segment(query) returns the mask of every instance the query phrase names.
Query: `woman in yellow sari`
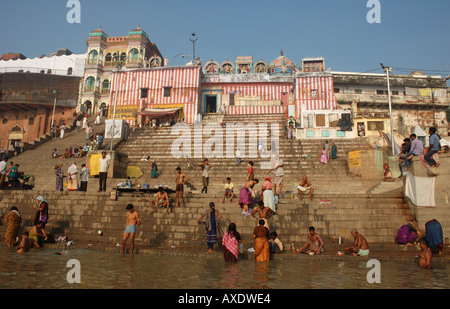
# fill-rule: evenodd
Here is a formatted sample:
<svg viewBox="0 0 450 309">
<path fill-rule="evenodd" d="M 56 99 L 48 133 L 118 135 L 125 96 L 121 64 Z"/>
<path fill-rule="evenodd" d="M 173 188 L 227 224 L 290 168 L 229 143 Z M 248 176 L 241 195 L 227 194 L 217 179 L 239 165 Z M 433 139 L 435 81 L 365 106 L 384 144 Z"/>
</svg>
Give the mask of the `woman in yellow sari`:
<svg viewBox="0 0 450 309">
<path fill-rule="evenodd" d="M 7 229 L 5 235 L 5 239 L 8 245 L 8 247 L 12 247 L 16 241 L 16 239 L 18 236 L 19 231 L 21 222 L 21 216 L 16 206 L 12 206 L 14 207 L 11 207 L 10 212 L 6 215 L 4 220 L 7 224 Z"/>
<path fill-rule="evenodd" d="M 255 240 L 255 260 L 258 262 L 266 262 L 270 261 L 269 240 L 269 230 L 264 226 L 265 222 L 264 220 L 259 220 L 259 224 L 254 230 L 253 237 Z"/>
</svg>

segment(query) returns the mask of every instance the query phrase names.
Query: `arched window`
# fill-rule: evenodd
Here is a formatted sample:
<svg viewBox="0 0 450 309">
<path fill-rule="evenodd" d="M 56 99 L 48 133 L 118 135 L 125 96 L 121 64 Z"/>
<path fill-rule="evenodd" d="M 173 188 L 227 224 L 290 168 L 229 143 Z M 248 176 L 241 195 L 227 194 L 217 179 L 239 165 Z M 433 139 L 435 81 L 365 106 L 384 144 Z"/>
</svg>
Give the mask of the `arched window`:
<svg viewBox="0 0 450 309">
<path fill-rule="evenodd" d="M 91 76 L 89 76 L 85 81 L 85 91 L 89 92 L 90 91 L 94 91 L 95 89 L 95 78 Z"/>
<path fill-rule="evenodd" d="M 139 56 L 139 51 L 135 48 L 134 48 L 130 50 L 128 58 L 129 62 L 134 62 L 132 63 L 138 62 Z"/>
<path fill-rule="evenodd" d="M 72 75 L 73 73 L 73 68 L 71 67 L 69 67 L 67 71 L 67 75 Z"/>
<path fill-rule="evenodd" d="M 122 62 L 126 60 L 126 53 L 124 52 L 122 52 L 120 56 L 120 61 L 122 61 Z"/>
<path fill-rule="evenodd" d="M 105 57 L 105 64 L 110 64 L 112 60 L 112 57 L 111 53 L 107 53 L 107 55 Z"/>
<path fill-rule="evenodd" d="M 93 50 L 89 52 L 88 57 L 88 64 L 97 64 L 98 58 L 98 52 L 97 50 Z"/>
<path fill-rule="evenodd" d="M 30 118 L 29 119 L 29 125 L 34 125 L 34 118 L 32 117 Z"/>
<path fill-rule="evenodd" d="M 110 84 L 109 80 L 105 79 L 102 84 L 102 94 L 106 94 L 109 93 Z"/>
</svg>

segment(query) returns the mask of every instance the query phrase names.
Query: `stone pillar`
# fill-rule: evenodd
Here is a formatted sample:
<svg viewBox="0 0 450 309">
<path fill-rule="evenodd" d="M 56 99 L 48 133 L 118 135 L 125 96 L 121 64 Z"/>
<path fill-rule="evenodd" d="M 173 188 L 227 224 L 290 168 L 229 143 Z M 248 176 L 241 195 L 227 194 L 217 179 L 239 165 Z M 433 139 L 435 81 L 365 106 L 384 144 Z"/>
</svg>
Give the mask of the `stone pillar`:
<svg viewBox="0 0 450 309">
<path fill-rule="evenodd" d="M 383 179 L 384 172 L 383 171 L 383 155 L 382 151 L 378 150 L 374 150 L 364 150 L 352 151 L 347 154 L 347 161 L 350 173 L 356 176 L 366 179 Z"/>
</svg>

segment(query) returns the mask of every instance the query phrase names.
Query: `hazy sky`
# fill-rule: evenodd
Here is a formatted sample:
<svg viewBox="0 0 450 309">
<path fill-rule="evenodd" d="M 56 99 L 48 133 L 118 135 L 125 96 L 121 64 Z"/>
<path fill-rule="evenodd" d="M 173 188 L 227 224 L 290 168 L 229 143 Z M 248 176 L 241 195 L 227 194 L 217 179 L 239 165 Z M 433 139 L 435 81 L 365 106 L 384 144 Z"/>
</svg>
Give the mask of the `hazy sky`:
<svg viewBox="0 0 450 309">
<path fill-rule="evenodd" d="M 449 34 L 450 0 L 381 0 L 381 23 L 368 23 L 366 15 L 372 9 L 367 7 L 368 0 L 176 0 L 155 1 L 151 0 L 88 0 L 81 0 L 81 23 L 68 23 L 67 14 L 71 8 L 67 8 L 67 0 L 24 0 L 19 1 L 3 1 L 0 13 L 0 53 L 17 52 L 31 58 L 50 53 L 59 48 L 67 48 L 76 53 L 85 53 L 89 32 L 95 30 L 100 26 L 110 36 L 125 36 L 140 24 L 142 29 L 147 32 L 151 41 L 156 43 L 162 54 L 169 58 L 169 65 L 185 64 L 187 60 L 175 56 L 179 54 L 192 55 L 192 44 L 189 39 L 192 32 L 197 32 L 196 55 L 206 61 L 213 59 L 221 63 L 227 59 L 232 60 L 237 56 L 252 56 L 255 61 L 261 58 L 268 63 L 279 56 L 282 49 L 285 55 L 299 65 L 304 57 L 324 57 L 327 68 L 331 67 L 333 71 L 382 72 L 379 62 L 394 68 L 393 73 L 408 74 L 410 69 L 421 69 L 429 74 L 450 75 L 450 39 Z"/>
</svg>

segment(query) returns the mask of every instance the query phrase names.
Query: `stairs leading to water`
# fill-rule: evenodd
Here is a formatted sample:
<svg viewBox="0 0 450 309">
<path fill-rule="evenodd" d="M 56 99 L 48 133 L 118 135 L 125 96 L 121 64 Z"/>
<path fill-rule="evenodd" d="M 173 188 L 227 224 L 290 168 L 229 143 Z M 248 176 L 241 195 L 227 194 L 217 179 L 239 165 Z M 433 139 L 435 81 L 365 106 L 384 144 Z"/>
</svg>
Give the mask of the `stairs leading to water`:
<svg viewBox="0 0 450 309">
<path fill-rule="evenodd" d="M 210 172 L 210 183 L 207 194 L 201 194 L 202 183 L 201 170 L 197 165 L 188 169 L 186 158 L 174 158 L 170 149 L 179 136 L 171 135 L 172 127 L 160 127 L 154 132 L 149 128 L 136 129 L 128 139 L 119 144 L 116 150 L 128 155 L 129 165 L 139 167 L 145 172 L 141 178 L 134 180 L 135 184 L 149 184 L 152 189 L 162 184 L 175 188 L 175 169 L 178 165 L 191 179 L 190 186 L 185 186 L 186 208 L 173 208 L 169 215 L 163 211 L 152 214 L 149 201 L 155 197 L 149 193 L 121 193 L 117 200 L 111 200 L 108 193 L 96 193 L 97 181 L 91 177 L 87 192 L 55 192 L 53 171 L 55 163 L 64 162 L 65 171 L 74 160 L 79 166 L 87 159 L 55 160 L 50 155 L 53 148 L 64 149 L 69 145 L 83 144 L 84 132 L 71 131 L 63 140 L 52 140 L 13 159 L 36 176 L 36 189 L 31 191 L 2 192 L 4 212 L 12 206 L 18 206 L 24 216 L 24 228 L 28 228 L 33 217 L 36 196 L 43 195 L 50 201 L 50 220 L 47 230 L 56 236 L 65 235 L 79 243 L 100 243 L 113 246 L 120 242 L 125 225 L 126 215 L 125 206 L 131 202 L 143 218 L 143 225 L 137 229 L 136 245 L 148 247 L 205 247 L 205 232 L 203 226 L 198 225 L 197 220 L 207 209 L 210 202 L 214 203 L 223 216 L 222 226 L 225 231 L 230 222 L 235 222 L 247 248 L 253 245 L 251 234 L 258 221 L 251 217 L 244 217 L 238 204 L 238 192 L 245 185 L 249 158 L 236 167 L 234 158 L 208 158 L 214 167 Z M 245 116 L 224 116 L 222 125 L 225 129 L 227 124 L 242 122 L 243 124 L 264 122 L 269 124 L 276 123 L 280 124 L 279 153 L 285 164 L 283 193 L 280 197 L 277 214 L 270 219 L 271 229 L 276 231 L 288 249 L 298 246 L 305 241 L 308 228 L 311 224 L 327 243 L 332 243 L 341 236 L 346 244 L 351 243 L 350 230 L 355 227 L 372 243 L 392 243 L 399 227 L 412 219 L 411 211 L 404 202 L 400 182 L 387 185 L 380 179 L 363 180 L 350 174 L 347 167 L 347 152 L 371 148 L 365 139 L 352 139 L 328 140 L 331 146 L 334 142 L 338 148 L 338 158 L 330 161 L 326 167 L 320 163 L 320 153 L 325 140 L 288 140 L 283 130 L 285 122 L 284 115 L 249 115 Z M 305 173 L 316 187 L 313 202 L 308 199 L 299 200 L 293 187 Z M 261 182 L 255 188 L 260 190 L 264 177 L 268 176 L 267 158 L 251 158 L 255 163 L 255 175 Z M 231 177 L 234 184 L 236 196 L 232 203 L 222 203 L 223 186 L 227 177 Z M 157 179 L 150 178 L 151 158 L 156 160 L 160 173 Z M 191 138 L 184 140 L 194 145 L 194 127 L 190 126 Z M 124 179 L 109 179 L 107 187 L 111 187 Z M 252 146 L 247 133 L 245 140 L 246 151 Z M 96 131 L 104 130 L 104 124 L 92 127 Z M 194 164 L 204 161 L 203 157 L 192 159 Z M 203 146 L 210 136 L 203 136 Z M 103 237 L 97 234 L 98 229 L 103 232 Z M 171 206 L 175 205 L 173 193 Z"/>
</svg>

